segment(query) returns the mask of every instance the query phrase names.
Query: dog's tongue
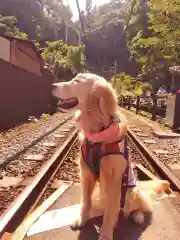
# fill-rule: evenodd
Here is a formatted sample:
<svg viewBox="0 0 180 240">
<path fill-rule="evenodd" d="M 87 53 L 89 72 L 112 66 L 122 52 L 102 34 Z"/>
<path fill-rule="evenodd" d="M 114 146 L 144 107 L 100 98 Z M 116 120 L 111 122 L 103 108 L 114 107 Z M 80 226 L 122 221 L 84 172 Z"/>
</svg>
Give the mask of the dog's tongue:
<svg viewBox="0 0 180 240">
<path fill-rule="evenodd" d="M 66 100 L 60 99 L 59 103 L 58 101 L 58 106 L 65 109 L 69 109 L 73 108 L 78 104 L 78 100 L 75 98 L 71 98 L 69 99 L 64 99 Z"/>
</svg>

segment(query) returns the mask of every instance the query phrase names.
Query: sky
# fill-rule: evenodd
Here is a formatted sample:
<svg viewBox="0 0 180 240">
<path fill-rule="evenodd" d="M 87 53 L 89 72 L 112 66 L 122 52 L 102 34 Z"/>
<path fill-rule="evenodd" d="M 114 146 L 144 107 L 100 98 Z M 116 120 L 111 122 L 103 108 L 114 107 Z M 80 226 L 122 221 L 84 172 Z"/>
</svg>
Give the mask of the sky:
<svg viewBox="0 0 180 240">
<path fill-rule="evenodd" d="M 64 2 L 68 3 L 70 6 L 73 12 L 74 16 L 73 15 L 73 20 L 77 20 L 78 18 L 78 12 L 76 2 L 76 0 L 64 0 Z M 98 6 L 108 2 L 110 2 L 110 0 L 92 0 L 92 2 L 93 6 L 97 5 Z M 86 0 L 79 0 L 80 9 L 83 10 L 85 9 L 86 4 Z"/>
</svg>

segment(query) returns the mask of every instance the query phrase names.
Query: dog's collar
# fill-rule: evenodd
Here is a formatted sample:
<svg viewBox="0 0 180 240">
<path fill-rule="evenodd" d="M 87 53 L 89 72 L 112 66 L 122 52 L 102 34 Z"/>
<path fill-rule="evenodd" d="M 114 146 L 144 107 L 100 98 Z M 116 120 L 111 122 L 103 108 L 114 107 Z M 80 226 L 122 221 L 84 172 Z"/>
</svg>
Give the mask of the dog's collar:
<svg viewBox="0 0 180 240">
<path fill-rule="evenodd" d="M 111 126 L 112 123 L 120 123 L 121 122 L 119 116 L 114 115 L 116 116 L 111 116 L 110 119 L 111 120 L 109 125 L 102 127 L 99 132 L 103 131 L 107 129 Z"/>
<path fill-rule="evenodd" d="M 119 136 L 119 124 L 120 120 L 119 117 L 113 117 L 111 122 L 109 126 L 107 127 L 105 127 L 98 132 L 90 133 L 91 132 L 86 132 L 84 133 L 85 137 L 88 141 L 92 143 L 103 142 L 115 142 L 120 141 Z"/>
</svg>

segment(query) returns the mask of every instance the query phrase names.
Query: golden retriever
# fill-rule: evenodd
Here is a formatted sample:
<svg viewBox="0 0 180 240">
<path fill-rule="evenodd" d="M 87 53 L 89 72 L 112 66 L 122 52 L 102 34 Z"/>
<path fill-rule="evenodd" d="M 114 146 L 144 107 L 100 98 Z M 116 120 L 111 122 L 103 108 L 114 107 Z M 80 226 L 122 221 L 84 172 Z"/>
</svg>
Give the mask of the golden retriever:
<svg viewBox="0 0 180 240">
<path fill-rule="evenodd" d="M 127 165 L 131 166 L 130 159 L 125 159 L 124 155 L 116 154 L 110 154 L 102 157 L 100 161 L 99 172 L 99 178 L 96 177 L 91 170 L 82 156 L 80 160 L 81 194 L 81 209 L 79 217 L 72 225 L 73 230 L 83 227 L 88 220 L 93 216 L 93 210 L 100 210 L 99 214 L 103 214 L 103 222 L 100 231 L 99 240 L 113 240 L 113 234 L 117 221 L 120 210 L 121 192 L 121 187 L 123 178 Z M 75 78 L 68 82 L 63 82 L 54 84 L 53 89 L 53 93 L 59 100 L 59 108 L 64 110 L 77 109 L 76 118 L 80 131 L 82 144 L 85 140 L 88 133 L 96 134 L 102 130 L 108 128 L 111 124 L 113 116 L 119 116 L 119 111 L 116 94 L 111 85 L 103 78 L 94 74 L 88 73 L 77 74 Z M 151 197 L 156 193 L 163 192 L 163 193 L 170 189 L 170 184 L 166 181 L 150 181 L 142 186 L 140 184 L 129 189 L 128 187 L 125 198 L 125 203 L 123 211 L 126 218 L 132 213 L 132 217 L 135 222 L 141 224 L 144 220 L 144 212 L 152 212 L 152 201 Z M 127 125 L 124 117 L 120 116 L 121 121 L 118 126 L 116 133 L 113 135 L 114 140 L 123 139 L 127 132 Z M 102 144 L 108 144 L 113 140 L 110 138 L 105 140 Z M 123 145 L 123 141 L 119 144 Z"/>
</svg>

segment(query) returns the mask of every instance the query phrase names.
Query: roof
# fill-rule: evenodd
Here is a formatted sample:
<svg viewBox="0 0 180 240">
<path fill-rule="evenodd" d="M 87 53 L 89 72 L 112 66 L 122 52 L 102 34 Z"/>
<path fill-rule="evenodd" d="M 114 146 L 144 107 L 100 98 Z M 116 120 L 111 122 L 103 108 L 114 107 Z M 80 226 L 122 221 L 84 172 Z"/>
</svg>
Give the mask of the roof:
<svg viewBox="0 0 180 240">
<path fill-rule="evenodd" d="M 2 34 L 0 34 L 0 36 L 7 39 L 11 41 L 14 40 L 20 41 L 32 44 L 34 44 L 35 41 L 26 39 L 21 39 L 17 37 L 13 36 L 9 36 Z"/>
<path fill-rule="evenodd" d="M 25 43 L 30 45 L 36 54 L 37 58 L 41 61 L 43 61 L 42 57 L 41 56 L 41 51 L 34 45 L 35 41 L 26 39 L 21 39 L 16 37 L 4 35 L 2 34 L 0 34 L 0 38 L 1 37 L 8 39 L 10 41 L 16 40 L 17 41 Z"/>
<path fill-rule="evenodd" d="M 136 95 L 132 92 L 125 90 L 121 92 L 120 96 L 127 97 L 135 97 Z"/>
<path fill-rule="evenodd" d="M 180 66 L 171 66 L 173 67 L 169 67 L 169 71 L 173 74 L 173 73 L 180 74 Z"/>
</svg>

